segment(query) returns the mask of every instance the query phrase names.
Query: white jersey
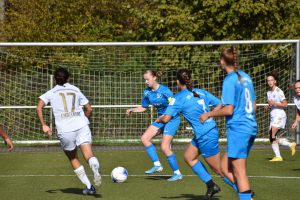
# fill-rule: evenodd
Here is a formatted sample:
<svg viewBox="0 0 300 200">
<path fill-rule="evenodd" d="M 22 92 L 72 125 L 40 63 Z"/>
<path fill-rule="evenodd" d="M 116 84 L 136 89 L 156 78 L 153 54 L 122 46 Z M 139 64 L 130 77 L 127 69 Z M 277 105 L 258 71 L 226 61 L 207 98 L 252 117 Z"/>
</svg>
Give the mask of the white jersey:
<svg viewBox="0 0 300 200">
<path fill-rule="evenodd" d="M 50 103 L 52 107 L 55 120 L 56 127 L 58 132 L 69 132 L 77 130 L 89 124 L 89 120 L 85 115 L 83 110 L 81 106 L 86 105 L 89 101 L 81 92 L 78 88 L 68 83 L 67 83 L 62 86 L 57 84 L 55 87 L 39 97 L 46 105 Z"/>
<path fill-rule="evenodd" d="M 274 91 L 268 91 L 267 94 L 267 101 L 272 100 L 278 103 L 282 102 L 282 101 L 286 100 L 285 96 L 283 92 L 280 88 L 276 87 Z M 271 117 L 280 117 L 278 118 L 286 117 L 286 113 L 285 113 L 284 109 L 272 106 L 271 109 L 270 113 Z"/>
<path fill-rule="evenodd" d="M 298 111 L 300 112 L 300 96 L 295 96 L 294 98 L 294 102 L 296 106 Z"/>
</svg>

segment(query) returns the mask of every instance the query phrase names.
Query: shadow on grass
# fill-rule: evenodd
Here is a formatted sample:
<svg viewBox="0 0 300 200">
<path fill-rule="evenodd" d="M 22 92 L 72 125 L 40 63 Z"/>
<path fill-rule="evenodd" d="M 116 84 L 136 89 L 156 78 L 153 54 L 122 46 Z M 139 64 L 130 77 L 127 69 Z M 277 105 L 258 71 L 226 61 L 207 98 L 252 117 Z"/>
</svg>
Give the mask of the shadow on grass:
<svg viewBox="0 0 300 200">
<path fill-rule="evenodd" d="M 178 199 L 193 200 L 200 200 L 204 199 L 205 196 L 203 195 L 186 194 L 181 194 L 181 195 L 170 197 L 160 197 L 163 199 Z M 213 196 L 215 197 L 211 198 L 211 200 L 217 200 L 221 199 L 217 196 Z"/>
<path fill-rule="evenodd" d="M 48 190 L 45 192 L 50 193 L 58 193 L 58 192 L 70 194 L 76 194 L 80 195 L 85 196 L 82 192 L 82 189 L 76 188 L 67 188 L 63 189 L 56 189 Z M 101 198 L 103 197 L 99 194 L 95 194 L 93 195 L 89 195 L 89 196 L 97 198 Z"/>
<path fill-rule="evenodd" d="M 145 179 L 152 180 L 166 180 L 170 178 L 172 176 L 168 177 L 170 176 L 154 176 L 148 175 L 150 176 L 146 176 Z"/>
</svg>

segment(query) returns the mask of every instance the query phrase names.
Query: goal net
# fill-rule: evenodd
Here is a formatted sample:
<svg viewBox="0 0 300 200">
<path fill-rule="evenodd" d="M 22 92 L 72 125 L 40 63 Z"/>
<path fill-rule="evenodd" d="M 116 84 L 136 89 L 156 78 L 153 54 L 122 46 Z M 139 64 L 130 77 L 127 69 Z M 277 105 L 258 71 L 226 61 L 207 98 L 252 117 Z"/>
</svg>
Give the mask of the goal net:
<svg viewBox="0 0 300 200">
<path fill-rule="evenodd" d="M 170 87 L 175 94 L 178 90 L 176 84 L 176 71 L 180 68 L 188 68 L 192 70 L 195 87 L 206 89 L 219 98 L 221 94 L 222 82 L 225 75 L 219 68 L 219 57 L 221 49 L 231 45 L 213 44 L 169 44 L 142 43 L 142 45 L 125 43 L 121 44 L 107 44 L 79 45 L 75 42 L 74 45 L 63 46 L 33 45 L 19 46 L 15 45 L 5 46 L 0 44 L 0 122 L 13 140 L 21 142 L 56 141 L 55 125 L 50 106 L 44 109 L 45 120 L 54 129 L 54 138 L 48 138 L 44 135 L 35 112 L 35 108 L 39 96 L 54 86 L 53 71 L 59 66 L 63 66 L 69 69 L 71 73 L 70 83 L 77 85 L 88 98 L 94 107 L 90 125 L 93 135 L 94 142 L 98 143 L 130 141 L 139 141 L 140 136 L 151 122 L 157 118 L 155 109 L 149 108 L 145 113 L 136 113 L 129 117 L 125 115 L 126 109 L 140 105 L 143 91 L 146 86 L 143 79 L 143 70 L 148 69 L 155 69 L 163 72 L 159 82 Z M 284 92 L 288 100 L 292 104 L 292 95 L 291 84 L 296 78 L 296 61 L 295 44 L 291 42 L 279 44 L 234 44 L 238 47 L 239 57 L 239 67 L 251 75 L 254 82 L 258 102 L 257 120 L 259 125 L 258 138 L 268 138 L 269 120 L 269 112 L 262 107 L 266 102 L 266 94 L 267 90 L 266 77 L 269 72 L 276 70 L 279 75 L 278 85 Z M 179 141 L 185 141 L 192 138 L 193 132 L 187 122 L 183 118 L 180 128 L 175 138 Z M 294 106 L 290 105 L 286 110 L 288 117 L 286 128 L 281 134 L 291 138 L 294 132 L 289 128 L 294 119 L 295 110 Z M 220 130 L 220 137 L 225 139 L 225 119 L 217 119 L 217 123 Z"/>
</svg>

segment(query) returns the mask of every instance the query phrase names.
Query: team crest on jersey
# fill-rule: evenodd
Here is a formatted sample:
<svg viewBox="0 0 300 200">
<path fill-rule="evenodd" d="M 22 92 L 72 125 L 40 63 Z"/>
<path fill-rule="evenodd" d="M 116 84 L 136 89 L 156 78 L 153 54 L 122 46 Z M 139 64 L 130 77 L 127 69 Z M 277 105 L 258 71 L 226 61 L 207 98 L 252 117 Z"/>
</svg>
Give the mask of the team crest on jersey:
<svg viewBox="0 0 300 200">
<path fill-rule="evenodd" d="M 169 104 L 170 105 L 174 105 L 174 104 L 176 100 L 175 98 L 171 98 Z"/>
<path fill-rule="evenodd" d="M 157 98 L 161 98 L 162 96 L 162 94 L 158 93 L 156 95 Z"/>
<path fill-rule="evenodd" d="M 186 99 L 191 99 L 192 97 L 192 95 L 187 95 Z"/>
</svg>

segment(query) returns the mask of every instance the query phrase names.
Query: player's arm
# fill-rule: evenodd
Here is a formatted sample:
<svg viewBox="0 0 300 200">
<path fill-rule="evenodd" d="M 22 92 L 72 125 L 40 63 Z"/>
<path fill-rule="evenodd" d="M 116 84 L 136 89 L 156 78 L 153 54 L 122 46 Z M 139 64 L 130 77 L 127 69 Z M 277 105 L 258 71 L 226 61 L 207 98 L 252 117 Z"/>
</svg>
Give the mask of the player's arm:
<svg viewBox="0 0 300 200">
<path fill-rule="evenodd" d="M 280 102 L 276 102 L 272 100 L 270 100 L 268 101 L 269 105 L 277 108 L 281 108 L 282 109 L 287 107 L 288 106 L 288 102 L 285 98 L 284 100 Z"/>
<path fill-rule="evenodd" d="M 47 134 L 49 136 L 53 135 L 52 134 L 52 131 L 50 127 L 45 123 L 42 110 L 45 105 L 44 101 L 40 99 L 39 98 L 38 104 L 36 108 L 36 112 L 40 121 L 40 122 L 42 126 L 43 132 Z"/>
<path fill-rule="evenodd" d="M 172 116 L 165 114 L 161 115 L 156 121 L 158 123 L 162 123 L 167 124 L 172 118 Z"/>
<path fill-rule="evenodd" d="M 91 105 L 92 104 L 88 103 L 84 105 L 84 112 L 86 117 L 89 118 L 93 115 L 92 114 L 93 110 Z"/>
<path fill-rule="evenodd" d="M 257 105 L 255 100 L 253 103 L 254 110 L 255 114 L 257 110 Z"/>
<path fill-rule="evenodd" d="M 4 128 L 3 130 L 1 126 L 0 129 L 0 135 L 6 144 L 8 148 L 9 151 L 12 151 L 14 147 L 13 148 L 13 143 L 11 139 L 8 135 L 4 130 Z"/>
<path fill-rule="evenodd" d="M 294 123 L 292 125 L 292 129 L 296 129 L 297 127 L 298 122 L 300 122 L 300 112 L 297 108 L 296 117 Z"/>
<path fill-rule="evenodd" d="M 203 123 L 208 119 L 211 117 L 218 117 L 231 116 L 233 114 L 234 106 L 232 105 L 226 105 L 222 107 L 220 105 L 220 109 L 215 109 L 209 112 L 204 113 L 200 116 L 200 120 L 202 124 Z"/>
<path fill-rule="evenodd" d="M 142 106 L 137 106 L 139 107 L 128 109 L 126 112 L 126 114 L 129 115 L 132 113 L 139 113 L 143 112 L 147 110 L 147 108 L 145 108 Z"/>
</svg>

